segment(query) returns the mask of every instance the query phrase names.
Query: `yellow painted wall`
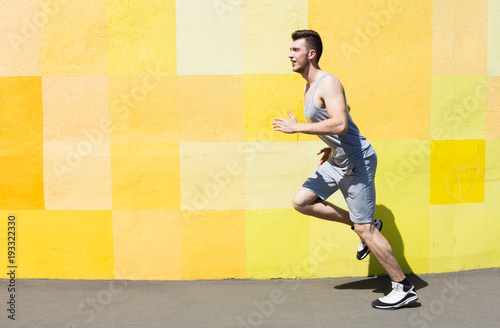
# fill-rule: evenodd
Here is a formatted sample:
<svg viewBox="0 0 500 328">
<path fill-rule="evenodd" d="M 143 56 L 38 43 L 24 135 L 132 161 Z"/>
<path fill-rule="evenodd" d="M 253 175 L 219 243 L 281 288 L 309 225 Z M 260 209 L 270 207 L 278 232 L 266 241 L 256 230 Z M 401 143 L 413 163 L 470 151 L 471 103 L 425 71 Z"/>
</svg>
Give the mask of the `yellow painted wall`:
<svg viewBox="0 0 500 328">
<path fill-rule="evenodd" d="M 302 98 L 303 78 L 291 72 L 287 56 L 292 31 L 311 27 L 321 33 L 325 47 L 320 67 L 342 79 L 354 119 L 378 152 L 376 217 L 385 221 L 383 230 L 405 272 L 430 273 L 500 266 L 500 43 L 500 1 L 490 0 L 297 0 L 154 0 L 109 1 L 99 0 L 7 0 L 0 5 L 0 249 L 7 249 L 9 215 L 16 218 L 16 262 L 19 278 L 188 280 L 197 279 L 363 276 L 384 273 L 372 257 L 360 262 L 354 258 L 358 237 L 347 227 L 303 216 L 291 208 L 291 197 L 318 164 L 316 152 L 324 146 L 315 136 L 276 134 L 271 127 L 272 118 L 291 112 L 304 122 Z M 345 207 L 341 193 L 336 193 L 329 200 Z M 7 255 L 1 256 L 0 263 L 9 264 Z"/>
</svg>

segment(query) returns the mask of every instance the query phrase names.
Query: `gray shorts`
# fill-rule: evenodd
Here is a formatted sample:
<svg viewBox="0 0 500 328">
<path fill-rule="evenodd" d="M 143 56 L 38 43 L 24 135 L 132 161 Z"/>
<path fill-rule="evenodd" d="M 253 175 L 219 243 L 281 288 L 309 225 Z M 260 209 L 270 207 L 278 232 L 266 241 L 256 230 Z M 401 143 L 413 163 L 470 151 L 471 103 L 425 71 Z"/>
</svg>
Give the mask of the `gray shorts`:
<svg viewBox="0 0 500 328">
<path fill-rule="evenodd" d="M 307 190 L 313 192 L 324 201 L 340 188 L 349 210 L 350 220 L 356 224 L 369 223 L 374 222 L 375 206 L 375 199 L 376 197 L 374 179 L 377 165 L 377 156 L 374 154 L 365 159 L 364 165 L 359 165 L 351 168 L 347 167 L 343 168 L 336 166 L 328 161 L 323 164 L 312 173 L 302 186 L 301 189 Z"/>
</svg>

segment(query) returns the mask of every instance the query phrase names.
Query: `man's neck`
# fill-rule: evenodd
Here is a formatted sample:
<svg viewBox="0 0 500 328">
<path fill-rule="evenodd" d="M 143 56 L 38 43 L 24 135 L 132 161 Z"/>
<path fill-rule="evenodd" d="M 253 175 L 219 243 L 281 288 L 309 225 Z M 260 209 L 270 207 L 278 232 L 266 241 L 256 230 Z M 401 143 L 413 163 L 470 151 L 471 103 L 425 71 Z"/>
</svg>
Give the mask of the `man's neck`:
<svg viewBox="0 0 500 328">
<path fill-rule="evenodd" d="M 306 80 L 308 85 L 311 85 L 317 81 L 321 76 L 324 72 L 317 65 L 313 65 L 311 64 L 301 73 L 302 77 Z"/>
</svg>

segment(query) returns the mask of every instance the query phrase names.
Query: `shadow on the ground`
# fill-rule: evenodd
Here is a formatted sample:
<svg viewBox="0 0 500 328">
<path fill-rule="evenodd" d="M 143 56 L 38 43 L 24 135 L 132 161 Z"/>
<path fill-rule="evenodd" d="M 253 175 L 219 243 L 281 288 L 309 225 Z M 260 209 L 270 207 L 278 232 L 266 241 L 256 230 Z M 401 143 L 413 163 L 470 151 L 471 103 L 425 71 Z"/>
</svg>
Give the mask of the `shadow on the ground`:
<svg viewBox="0 0 500 328">
<path fill-rule="evenodd" d="M 391 210 L 383 205 L 377 205 L 376 208 L 375 218 L 383 221 L 383 225 L 382 232 L 391 245 L 395 256 L 403 271 L 406 275 L 409 281 L 414 285 L 417 290 L 428 286 L 428 283 L 413 273 L 412 269 L 404 256 L 404 246 L 402 238 L 396 225 L 394 216 Z M 368 276 L 373 277 L 371 278 L 364 279 L 338 285 L 333 288 L 339 289 L 373 289 L 373 293 L 382 293 L 387 292 L 390 287 L 390 280 L 386 273 L 371 254 L 369 256 L 369 261 Z"/>
</svg>

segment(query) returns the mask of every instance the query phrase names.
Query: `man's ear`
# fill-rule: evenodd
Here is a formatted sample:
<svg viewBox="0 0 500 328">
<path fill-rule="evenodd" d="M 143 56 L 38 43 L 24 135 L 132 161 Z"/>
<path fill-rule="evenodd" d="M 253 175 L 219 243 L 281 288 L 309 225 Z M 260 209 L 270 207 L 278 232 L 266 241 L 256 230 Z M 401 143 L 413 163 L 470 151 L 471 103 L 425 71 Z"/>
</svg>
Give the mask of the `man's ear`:
<svg viewBox="0 0 500 328">
<path fill-rule="evenodd" d="M 309 51 L 308 56 L 309 60 L 313 60 L 311 59 L 316 58 L 316 50 L 312 49 L 310 50 Z"/>
</svg>

